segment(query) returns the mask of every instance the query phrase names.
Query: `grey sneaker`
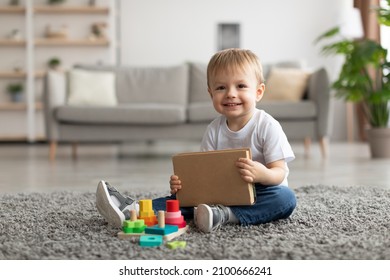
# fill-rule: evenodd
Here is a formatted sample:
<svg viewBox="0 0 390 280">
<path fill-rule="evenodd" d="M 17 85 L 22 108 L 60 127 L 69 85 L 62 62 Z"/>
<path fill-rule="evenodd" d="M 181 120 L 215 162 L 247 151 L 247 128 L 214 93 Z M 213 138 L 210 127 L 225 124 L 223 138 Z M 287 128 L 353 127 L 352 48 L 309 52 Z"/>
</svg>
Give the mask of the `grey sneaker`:
<svg viewBox="0 0 390 280">
<path fill-rule="evenodd" d="M 96 206 L 99 212 L 106 220 L 110 224 L 116 227 L 121 228 L 124 220 L 130 219 L 130 209 L 136 209 L 136 201 L 130 197 L 126 197 L 119 193 L 115 188 L 111 186 L 105 181 L 100 181 L 97 187 L 96 196 Z"/>
<path fill-rule="evenodd" d="M 205 204 L 201 204 L 196 207 L 195 222 L 196 226 L 203 232 L 208 233 L 216 229 L 220 226 L 226 224 L 229 219 L 229 211 L 225 206 L 221 205 L 214 205 L 210 206 Z"/>
</svg>

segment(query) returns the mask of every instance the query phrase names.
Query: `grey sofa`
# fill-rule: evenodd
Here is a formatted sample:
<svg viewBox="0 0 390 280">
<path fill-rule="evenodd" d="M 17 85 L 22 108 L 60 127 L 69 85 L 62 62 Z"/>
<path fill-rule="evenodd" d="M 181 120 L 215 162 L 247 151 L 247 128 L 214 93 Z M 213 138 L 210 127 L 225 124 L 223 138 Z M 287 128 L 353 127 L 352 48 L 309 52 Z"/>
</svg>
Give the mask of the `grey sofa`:
<svg viewBox="0 0 390 280">
<path fill-rule="evenodd" d="M 115 74 L 115 91 L 118 103 L 116 106 L 72 106 L 67 104 L 66 98 L 68 83 L 66 73 L 50 70 L 45 80 L 44 103 L 46 136 L 50 146 L 50 159 L 55 159 L 57 143 L 120 142 L 166 140 L 201 140 L 206 127 L 217 115 L 213 108 L 207 91 L 206 80 L 206 65 L 199 63 L 188 63 L 172 67 L 146 67 L 75 66 L 88 71 L 108 71 Z M 305 139 L 307 144 L 311 138 L 320 139 L 324 155 L 326 151 L 326 138 L 328 134 L 329 104 L 330 99 L 328 75 L 324 69 L 320 69 L 310 74 L 305 95 L 300 102 L 260 102 L 258 106 L 268 112 L 280 121 L 289 139 Z M 278 67 L 299 67 L 299 64 L 289 63 L 278 63 Z M 263 69 L 266 75 L 271 65 L 266 65 Z"/>
</svg>

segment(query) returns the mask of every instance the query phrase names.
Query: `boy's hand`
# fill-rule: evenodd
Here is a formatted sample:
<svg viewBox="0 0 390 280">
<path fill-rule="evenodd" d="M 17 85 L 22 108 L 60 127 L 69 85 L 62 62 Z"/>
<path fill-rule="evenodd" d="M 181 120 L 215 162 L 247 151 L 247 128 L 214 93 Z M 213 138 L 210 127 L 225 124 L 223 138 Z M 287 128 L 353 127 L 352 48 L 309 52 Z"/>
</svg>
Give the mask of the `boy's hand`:
<svg viewBox="0 0 390 280">
<path fill-rule="evenodd" d="M 181 181 L 180 181 L 178 176 L 174 175 L 173 174 L 170 178 L 170 189 L 171 189 L 170 193 L 172 194 L 176 194 L 178 190 L 182 189 L 181 188 Z"/>
<path fill-rule="evenodd" d="M 280 160 L 267 164 L 267 167 L 259 162 L 255 161 L 245 158 L 240 158 L 236 163 L 236 165 L 239 169 L 239 171 L 243 180 L 249 183 L 260 183 L 264 185 L 277 185 L 281 183 L 284 179 L 286 173 L 285 166 L 285 160 Z"/>
<path fill-rule="evenodd" d="M 240 158 L 236 163 L 236 165 L 239 169 L 240 174 L 244 181 L 250 183 L 259 182 L 262 175 L 265 171 L 266 167 L 262 164 L 256 161 L 253 161 L 249 159 L 245 158 Z"/>
</svg>

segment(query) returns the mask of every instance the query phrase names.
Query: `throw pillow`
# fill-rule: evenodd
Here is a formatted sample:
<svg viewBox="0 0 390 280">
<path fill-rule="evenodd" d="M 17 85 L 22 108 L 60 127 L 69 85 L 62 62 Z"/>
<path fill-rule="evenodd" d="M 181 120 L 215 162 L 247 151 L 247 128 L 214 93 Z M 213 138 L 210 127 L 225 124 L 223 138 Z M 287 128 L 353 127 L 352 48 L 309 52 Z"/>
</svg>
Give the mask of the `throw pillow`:
<svg viewBox="0 0 390 280">
<path fill-rule="evenodd" d="M 115 90 L 115 74 L 111 72 L 91 71 L 78 69 L 74 69 L 69 72 L 69 93 L 67 103 L 73 106 L 115 106 L 118 104 Z"/>
<path fill-rule="evenodd" d="M 297 101 L 301 100 L 305 92 L 307 85 L 309 74 L 305 71 L 301 69 L 293 68 L 271 68 L 268 79 L 266 82 L 266 87 L 263 99 L 261 100 L 268 101 L 280 100 L 289 101 Z"/>
</svg>

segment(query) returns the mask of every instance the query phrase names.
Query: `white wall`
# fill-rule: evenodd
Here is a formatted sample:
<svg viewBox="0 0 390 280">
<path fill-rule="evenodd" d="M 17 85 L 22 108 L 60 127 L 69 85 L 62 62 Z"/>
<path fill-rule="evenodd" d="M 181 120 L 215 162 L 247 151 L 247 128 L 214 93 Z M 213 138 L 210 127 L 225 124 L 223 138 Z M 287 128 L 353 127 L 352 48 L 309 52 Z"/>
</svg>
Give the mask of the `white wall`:
<svg viewBox="0 0 390 280">
<path fill-rule="evenodd" d="M 121 19 L 120 42 L 121 48 L 119 61 L 122 65 L 145 66 L 155 66 L 179 64 L 188 61 L 207 62 L 211 56 L 217 49 L 217 23 L 241 23 L 241 47 L 253 50 L 261 59 L 265 63 L 283 60 L 303 60 L 309 68 L 326 67 L 332 80 L 337 76 L 340 59 L 323 57 L 320 53 L 320 45 L 314 45 L 313 41 L 323 32 L 336 25 L 343 10 L 352 5 L 352 0 L 281 0 L 277 1 L 261 0 L 166 0 L 162 1 L 150 0 L 120 0 Z M 342 101 L 334 101 L 334 118 L 338 120 L 333 124 L 333 140 L 346 139 L 344 104 Z"/>
<path fill-rule="evenodd" d="M 324 58 L 319 56 L 318 49 L 313 43 L 314 39 L 322 32 L 335 25 L 341 9 L 345 7 L 349 0 L 282 0 L 278 1 L 258 0 L 168 0 L 161 1 L 150 0 L 121 0 L 121 17 L 122 63 L 134 65 L 156 65 L 180 63 L 187 60 L 207 61 L 216 50 L 217 44 L 216 40 L 218 23 L 233 22 L 241 24 L 241 47 L 252 49 L 262 58 L 263 62 L 274 61 L 285 59 L 305 59 L 312 66 L 322 65 Z"/>
</svg>

